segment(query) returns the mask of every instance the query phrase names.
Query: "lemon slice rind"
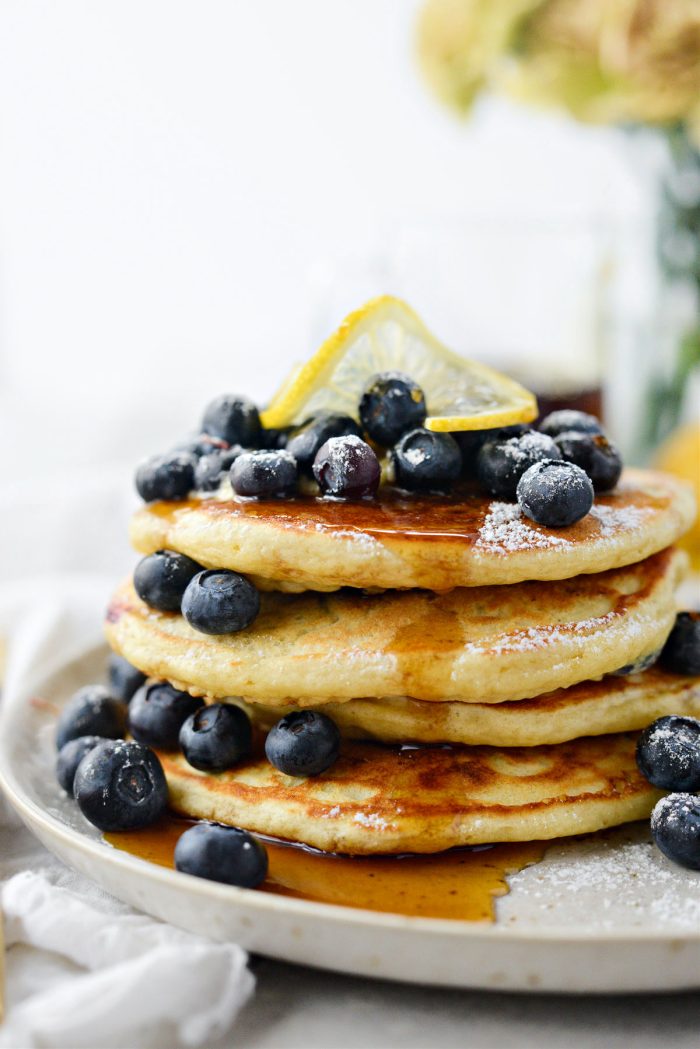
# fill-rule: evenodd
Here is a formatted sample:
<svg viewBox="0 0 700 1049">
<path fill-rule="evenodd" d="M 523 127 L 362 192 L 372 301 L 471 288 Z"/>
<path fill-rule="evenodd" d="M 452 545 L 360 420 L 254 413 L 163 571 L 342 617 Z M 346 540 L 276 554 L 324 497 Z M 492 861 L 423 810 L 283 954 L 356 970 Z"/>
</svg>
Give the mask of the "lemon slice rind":
<svg viewBox="0 0 700 1049">
<path fill-rule="evenodd" d="M 439 431 L 477 430 L 528 422 L 537 416 L 537 405 L 535 396 L 515 381 L 485 365 L 459 356 L 445 347 L 431 334 L 417 315 L 405 302 L 388 294 L 374 299 L 349 315 L 335 332 L 306 363 L 295 368 L 262 414 L 263 426 L 270 428 L 297 425 L 318 412 L 331 411 L 356 417 L 359 400 L 372 375 L 386 371 L 402 371 L 411 376 L 424 390 L 429 413 L 424 426 Z"/>
</svg>

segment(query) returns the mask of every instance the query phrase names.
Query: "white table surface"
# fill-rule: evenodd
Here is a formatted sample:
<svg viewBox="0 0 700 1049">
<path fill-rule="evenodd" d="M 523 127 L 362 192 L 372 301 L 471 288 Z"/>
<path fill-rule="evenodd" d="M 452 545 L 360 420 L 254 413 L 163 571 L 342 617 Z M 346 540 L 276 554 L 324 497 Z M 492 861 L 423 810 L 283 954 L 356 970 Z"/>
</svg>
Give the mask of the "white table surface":
<svg viewBox="0 0 700 1049">
<path fill-rule="evenodd" d="M 256 995 L 239 1016 L 230 1043 L 252 1049 L 358 1049 L 497 1049 L 515 1047 L 588 1049 L 697 1047 L 700 1040 L 700 995 L 601 997 L 539 996 L 421 988 L 337 975 L 257 958 L 252 961 L 258 982 Z"/>
</svg>

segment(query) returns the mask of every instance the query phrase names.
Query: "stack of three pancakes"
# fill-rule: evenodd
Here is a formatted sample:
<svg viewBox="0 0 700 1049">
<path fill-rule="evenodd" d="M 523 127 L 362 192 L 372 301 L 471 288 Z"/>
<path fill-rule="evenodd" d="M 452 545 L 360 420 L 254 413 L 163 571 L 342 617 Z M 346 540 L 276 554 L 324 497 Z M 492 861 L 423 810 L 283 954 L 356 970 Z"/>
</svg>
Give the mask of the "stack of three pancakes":
<svg viewBox="0 0 700 1049">
<path fill-rule="evenodd" d="M 462 845 L 557 838 L 647 817 L 659 794 L 640 776 L 634 760 L 635 732 L 664 713 L 700 714 L 700 679 L 669 674 L 652 663 L 668 635 L 675 617 L 674 590 L 685 569 L 684 556 L 671 546 L 693 521 L 693 502 L 684 488 L 663 475 L 629 471 L 613 493 L 597 497 L 591 514 L 567 530 L 549 530 L 527 521 L 516 506 L 457 489 L 449 498 L 413 497 L 385 488 L 373 502 L 336 502 L 301 495 L 288 501 L 259 502 L 235 498 L 227 482 L 216 497 L 147 505 L 132 520 L 132 542 L 144 554 L 166 547 L 188 555 L 204 566 L 242 571 L 263 589 L 261 613 L 250 629 L 224 637 L 203 636 L 177 614 L 155 612 L 139 601 L 130 582 L 119 589 L 108 610 L 107 635 L 113 648 L 145 673 L 208 699 L 240 703 L 263 731 L 291 709 L 318 708 L 335 720 L 343 736 L 340 758 L 326 773 L 306 779 L 287 776 L 270 765 L 261 752 L 227 772 L 208 774 L 192 768 L 179 754 L 161 754 L 174 809 L 189 816 L 214 820 L 332 852 L 352 854 L 431 853 Z"/>
</svg>

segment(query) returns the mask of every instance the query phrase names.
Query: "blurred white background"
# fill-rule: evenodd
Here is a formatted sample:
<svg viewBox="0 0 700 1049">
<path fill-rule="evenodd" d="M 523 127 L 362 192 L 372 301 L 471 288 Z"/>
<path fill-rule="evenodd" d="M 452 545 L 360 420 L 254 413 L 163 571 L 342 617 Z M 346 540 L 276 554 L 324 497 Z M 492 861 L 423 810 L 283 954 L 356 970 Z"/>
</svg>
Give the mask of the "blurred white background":
<svg viewBox="0 0 700 1049">
<path fill-rule="evenodd" d="M 408 292 L 435 332 L 463 351 L 489 356 L 476 316 L 508 314 L 520 288 L 508 237 L 521 244 L 549 229 L 562 239 L 589 227 L 615 233 L 632 252 L 650 235 L 649 197 L 618 135 L 489 101 L 464 125 L 436 104 L 419 77 L 412 50 L 416 2 L 405 0 L 206 0 L 196 4 L 179 0 L 5 0 L 0 7 L 0 420 L 9 489 L 34 500 L 36 515 L 21 527 L 38 529 L 89 484 L 104 490 L 106 522 L 97 511 L 88 536 L 84 513 L 60 518 L 74 546 L 61 563 L 112 568 L 126 556 L 122 509 L 112 510 L 115 484 L 127 494 L 132 463 L 194 428 L 206 400 L 222 391 L 244 391 L 264 402 L 294 360 L 307 354 L 347 308 L 380 291 Z M 445 275 L 428 256 L 425 283 L 414 258 L 404 279 L 394 263 L 418 228 L 477 228 L 488 222 L 497 229 L 504 260 L 504 280 L 484 283 L 473 251 L 474 274 Z M 558 268 L 539 253 L 536 281 L 544 304 Z M 642 272 L 631 291 L 642 324 L 647 301 Z M 37 569 L 58 555 L 37 547 Z M 20 571 L 6 556 L 3 572 Z"/>
</svg>

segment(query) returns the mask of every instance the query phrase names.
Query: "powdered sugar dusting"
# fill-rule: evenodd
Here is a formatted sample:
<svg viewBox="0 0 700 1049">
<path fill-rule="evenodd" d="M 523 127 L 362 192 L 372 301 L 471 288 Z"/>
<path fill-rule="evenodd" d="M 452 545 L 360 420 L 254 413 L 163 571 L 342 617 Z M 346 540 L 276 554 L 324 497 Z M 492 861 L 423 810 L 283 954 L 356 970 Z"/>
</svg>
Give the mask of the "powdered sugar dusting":
<svg viewBox="0 0 700 1049">
<path fill-rule="evenodd" d="M 696 933 L 700 923 L 700 873 L 686 870 L 668 861 L 650 840 L 648 823 L 570 842 L 553 845 L 541 863 L 526 869 L 510 878 L 511 894 L 499 901 L 497 909 L 499 923 L 539 927 L 543 924 L 561 926 L 583 925 L 588 929 L 621 931 L 626 928 L 640 928 L 646 930 L 687 930 Z"/>
<path fill-rule="evenodd" d="M 603 538 L 609 538 L 620 532 L 636 530 L 642 521 L 650 512 L 649 508 L 645 508 L 630 506 L 614 506 L 599 504 L 594 504 L 590 512 L 591 516 L 597 520 L 600 527 L 600 533 Z"/>
<path fill-rule="evenodd" d="M 697 817 L 698 807 L 698 800 L 695 795 L 687 793 L 674 793 L 666 796 L 657 803 L 652 813 L 651 820 L 651 828 L 656 831 L 662 826 L 669 828 L 678 828 L 692 815 Z"/>
<path fill-rule="evenodd" d="M 563 535 L 551 531 L 539 530 L 528 522 L 517 503 L 495 501 L 490 504 L 489 511 L 479 532 L 475 547 L 502 554 L 525 550 L 572 547 L 573 543 Z M 598 522 L 600 538 L 609 539 L 620 533 L 636 530 L 651 512 L 650 508 L 630 506 L 617 506 L 594 504 L 589 514 Z"/>
<path fill-rule="evenodd" d="M 537 431 L 531 431 L 516 437 L 512 437 L 501 444 L 502 454 L 515 465 L 531 464 L 546 457 L 556 455 L 556 447 L 548 436 Z"/>
<path fill-rule="evenodd" d="M 501 639 L 489 646 L 489 650 L 496 653 L 532 651 L 554 644 L 576 642 L 590 644 L 589 632 L 598 630 L 619 617 L 619 612 L 610 611 L 601 615 L 566 624 L 526 628 L 503 635 Z M 482 651 L 482 645 L 469 643 L 464 647 L 468 650 Z"/>
<path fill-rule="evenodd" d="M 492 502 L 476 541 L 476 547 L 502 553 L 524 550 L 572 546 L 571 542 L 563 536 L 538 530 L 527 523 L 517 503 L 499 502 Z"/>
<path fill-rule="evenodd" d="M 366 827 L 381 830 L 387 829 L 388 825 L 387 821 L 382 817 L 375 813 L 366 814 L 362 812 L 358 812 L 353 816 L 354 822 Z"/>
<path fill-rule="evenodd" d="M 672 767 L 676 776 L 683 779 L 693 778 L 696 774 L 698 745 L 700 741 L 699 727 L 695 719 L 675 718 L 662 718 L 653 723 L 643 734 L 644 746 L 649 762 L 658 763 L 664 768 Z M 669 809 L 669 815 L 677 815 L 679 807 L 677 803 L 675 808 Z M 696 801 L 693 795 L 688 795 L 692 803 Z M 652 820 L 659 817 L 655 811 Z"/>
<path fill-rule="evenodd" d="M 420 465 L 425 462 L 428 456 L 425 450 L 419 447 L 408 448 L 404 453 L 406 459 L 413 465 Z"/>
</svg>

